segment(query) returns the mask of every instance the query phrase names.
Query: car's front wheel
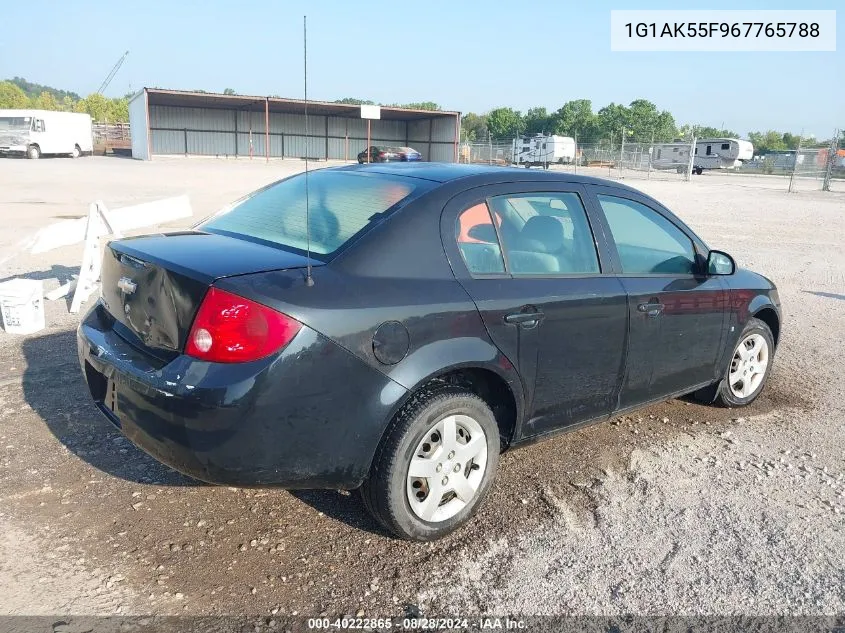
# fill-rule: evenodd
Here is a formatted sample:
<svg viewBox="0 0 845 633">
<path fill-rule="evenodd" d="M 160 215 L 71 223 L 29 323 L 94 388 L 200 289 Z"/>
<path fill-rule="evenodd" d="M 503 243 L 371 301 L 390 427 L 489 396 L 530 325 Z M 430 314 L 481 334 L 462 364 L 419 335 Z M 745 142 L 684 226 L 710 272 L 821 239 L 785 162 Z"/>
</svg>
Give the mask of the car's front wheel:
<svg viewBox="0 0 845 633">
<path fill-rule="evenodd" d="M 751 317 L 742 333 L 728 367 L 724 378 L 719 387 L 717 398 L 722 405 L 729 407 L 739 407 L 748 405 L 759 396 L 768 378 L 774 355 L 774 340 L 769 326 L 761 320 Z"/>
<path fill-rule="evenodd" d="M 445 386 L 416 395 L 394 419 L 375 457 L 371 472 L 361 491 L 366 507 L 384 527 L 402 538 L 424 541 L 437 539 L 454 530 L 473 515 L 489 491 L 497 470 L 500 444 L 498 426 L 491 410 L 482 399 L 463 389 Z"/>
</svg>

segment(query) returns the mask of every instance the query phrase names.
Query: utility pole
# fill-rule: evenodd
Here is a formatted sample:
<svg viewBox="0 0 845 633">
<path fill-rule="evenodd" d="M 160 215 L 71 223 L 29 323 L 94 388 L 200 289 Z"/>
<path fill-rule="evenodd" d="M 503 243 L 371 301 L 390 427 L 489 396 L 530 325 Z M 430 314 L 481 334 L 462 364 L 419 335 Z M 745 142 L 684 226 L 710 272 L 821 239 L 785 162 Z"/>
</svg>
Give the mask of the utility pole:
<svg viewBox="0 0 845 633">
<path fill-rule="evenodd" d="M 574 152 L 574 173 L 577 174 L 578 159 L 578 146 L 577 131 L 574 134 L 574 143 L 575 147 Z"/>
</svg>

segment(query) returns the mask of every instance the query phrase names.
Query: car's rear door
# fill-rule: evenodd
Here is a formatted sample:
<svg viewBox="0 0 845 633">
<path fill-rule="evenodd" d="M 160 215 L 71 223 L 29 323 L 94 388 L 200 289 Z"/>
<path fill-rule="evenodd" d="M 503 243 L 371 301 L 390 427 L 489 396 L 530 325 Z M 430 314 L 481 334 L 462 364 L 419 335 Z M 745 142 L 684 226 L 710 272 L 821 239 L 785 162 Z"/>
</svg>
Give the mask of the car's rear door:
<svg viewBox="0 0 845 633">
<path fill-rule="evenodd" d="M 621 384 L 627 333 L 627 296 L 617 276 L 608 272 L 609 260 L 603 241 L 592 233 L 590 214 L 583 203 L 584 191 L 580 185 L 562 183 L 522 182 L 481 187 L 453 197 L 444 210 L 441 228 L 445 250 L 456 276 L 476 304 L 493 341 L 520 371 L 526 398 L 526 422 L 516 430 L 516 438 L 538 435 L 569 425 L 609 414 L 614 409 Z"/>
<path fill-rule="evenodd" d="M 722 349 L 728 293 L 724 279 L 706 274 L 703 249 L 672 215 L 648 198 L 627 190 L 589 186 L 589 192 L 595 195 L 607 236 L 613 264 L 628 295 L 630 318 L 630 332 L 626 375 L 620 399 L 621 409 L 689 390 L 716 379 L 718 373 L 717 360 Z"/>
</svg>

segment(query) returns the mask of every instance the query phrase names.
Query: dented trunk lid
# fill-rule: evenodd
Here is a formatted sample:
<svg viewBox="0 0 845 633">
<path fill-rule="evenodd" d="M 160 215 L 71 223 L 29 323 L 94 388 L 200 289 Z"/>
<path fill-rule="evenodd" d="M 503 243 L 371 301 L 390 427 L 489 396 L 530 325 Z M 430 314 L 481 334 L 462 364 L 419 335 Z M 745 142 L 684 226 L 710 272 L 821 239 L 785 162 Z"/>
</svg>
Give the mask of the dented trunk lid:
<svg viewBox="0 0 845 633">
<path fill-rule="evenodd" d="M 163 357 L 173 356 L 183 349 L 195 315 L 209 286 L 220 278 L 277 270 L 305 267 L 307 262 L 304 256 L 277 248 L 241 239 L 195 231 L 123 239 L 110 242 L 104 252 L 101 277 L 102 303 L 115 321 L 115 330 L 132 343 L 139 343 L 150 352 Z M 311 260 L 314 265 L 322 264 Z"/>
</svg>

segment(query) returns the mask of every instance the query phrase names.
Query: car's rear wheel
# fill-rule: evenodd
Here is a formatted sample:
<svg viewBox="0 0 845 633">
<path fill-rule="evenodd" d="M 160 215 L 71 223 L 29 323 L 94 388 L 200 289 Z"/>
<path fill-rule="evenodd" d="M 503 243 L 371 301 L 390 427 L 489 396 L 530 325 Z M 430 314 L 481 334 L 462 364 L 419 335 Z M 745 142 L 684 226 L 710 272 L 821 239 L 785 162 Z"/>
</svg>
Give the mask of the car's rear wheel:
<svg viewBox="0 0 845 633">
<path fill-rule="evenodd" d="M 394 419 L 375 457 L 371 473 L 361 490 L 366 507 L 384 527 L 402 538 L 425 541 L 442 537 L 455 529 L 472 516 L 486 496 L 493 482 L 498 463 L 500 442 L 497 423 L 490 409 L 484 401 L 468 391 L 455 387 L 443 387 L 417 395 Z"/>
<path fill-rule="evenodd" d="M 759 319 L 751 318 L 742 333 L 729 363 L 726 374 L 719 387 L 717 398 L 722 405 L 729 407 L 740 407 L 748 405 L 756 399 L 762 391 L 767 380 L 773 360 L 774 344 L 772 333 L 768 325 Z"/>
<path fill-rule="evenodd" d="M 79 146 L 75 145 L 70 155 L 71 158 L 75 159 L 81 156 L 81 150 Z"/>
</svg>

